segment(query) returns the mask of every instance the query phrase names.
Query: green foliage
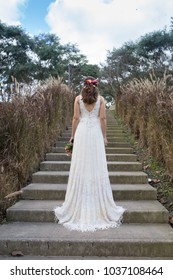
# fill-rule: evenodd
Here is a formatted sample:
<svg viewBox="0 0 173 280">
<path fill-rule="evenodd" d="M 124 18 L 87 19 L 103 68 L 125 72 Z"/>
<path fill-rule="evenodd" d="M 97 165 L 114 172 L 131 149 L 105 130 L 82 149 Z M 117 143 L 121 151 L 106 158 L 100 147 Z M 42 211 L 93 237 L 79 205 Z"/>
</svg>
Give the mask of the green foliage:
<svg viewBox="0 0 173 280">
<path fill-rule="evenodd" d="M 71 64 L 69 66 L 69 73 L 68 71 L 70 85 L 78 92 L 80 91 L 81 83 L 83 83 L 84 78 L 88 76 L 92 76 L 98 79 L 100 76 L 100 68 L 96 65 L 91 64 L 87 64 L 86 62 L 75 65 Z"/>
<path fill-rule="evenodd" d="M 170 28 L 172 32 L 173 30 L 173 17 L 171 17 L 171 25 Z"/>
<path fill-rule="evenodd" d="M 160 30 L 162 31 L 157 31 L 147 34 L 140 39 L 138 43 L 137 50 L 138 55 L 141 56 L 146 65 L 148 69 L 154 69 L 155 73 L 157 73 L 157 75 L 162 76 L 166 66 L 171 72 L 173 68 L 172 59 L 171 59 L 173 52 L 173 36 L 172 32 L 167 32 L 164 30 Z"/>
<path fill-rule="evenodd" d="M 86 63 L 82 65 L 81 70 L 81 74 L 83 77 L 90 76 L 94 77 L 95 78 L 99 78 L 100 74 L 100 70 L 98 66 L 99 65 L 87 64 Z"/>
<path fill-rule="evenodd" d="M 166 68 L 170 74 L 173 74 L 173 35 L 172 28 L 170 31 L 162 30 L 152 32 L 145 35 L 140 38 L 135 42 L 130 42 L 126 43 L 121 47 L 117 49 L 114 47 L 112 51 L 108 51 L 107 56 L 106 64 L 102 67 L 102 73 L 105 89 L 109 88 L 109 95 L 117 96 L 120 90 L 121 85 L 126 84 L 130 81 L 134 79 L 149 78 L 150 72 L 154 70 L 155 75 L 161 78 Z M 171 83 L 171 80 L 168 82 Z"/>
<path fill-rule="evenodd" d="M 0 22 L 0 62 L 1 66 L 0 71 L 0 80 L 6 83 L 11 83 L 11 76 L 15 77 L 20 84 L 22 82 L 29 83 L 35 80 L 42 81 L 51 77 L 62 77 L 64 81 L 74 88 L 76 88 L 79 83 L 83 78 L 83 76 L 91 75 L 98 77 L 99 70 L 97 65 L 87 64 L 87 60 L 85 56 L 81 54 L 76 45 L 70 43 L 63 45 L 60 42 L 60 38 L 53 34 L 40 34 L 32 38 L 19 26 L 8 26 Z"/>
<path fill-rule="evenodd" d="M 19 82 L 29 82 L 31 79 L 31 75 L 30 71 L 33 65 L 31 57 L 29 55 L 33 49 L 33 42 L 29 36 L 23 31 L 21 27 L 12 26 L 8 26 L 0 22 L 0 63 L 1 65 L 0 70 L 0 74 L 1 80 L 6 80 L 4 81 L 9 82 L 11 76 L 15 76 Z"/>
<path fill-rule="evenodd" d="M 141 62 L 140 58 L 137 54 L 137 45 L 132 42 L 131 42 L 124 44 L 121 48 L 117 49 L 115 49 L 114 47 L 112 51 L 108 51 L 107 57 L 107 61 L 106 65 L 103 66 L 102 71 L 102 88 L 105 95 L 109 95 L 113 97 L 114 98 L 118 93 L 120 89 L 121 84 L 128 82 L 131 79 L 135 77 L 139 77 L 141 70 Z"/>
<path fill-rule="evenodd" d="M 51 77 L 55 77 L 62 76 L 64 72 L 63 57 L 65 50 L 65 49 L 60 43 L 59 39 L 56 35 L 50 34 L 41 34 L 37 36 L 36 35 L 33 39 L 34 45 L 34 52 L 36 56 L 35 61 L 35 73 L 33 73 L 35 79 L 40 80 L 44 80 Z"/>
</svg>

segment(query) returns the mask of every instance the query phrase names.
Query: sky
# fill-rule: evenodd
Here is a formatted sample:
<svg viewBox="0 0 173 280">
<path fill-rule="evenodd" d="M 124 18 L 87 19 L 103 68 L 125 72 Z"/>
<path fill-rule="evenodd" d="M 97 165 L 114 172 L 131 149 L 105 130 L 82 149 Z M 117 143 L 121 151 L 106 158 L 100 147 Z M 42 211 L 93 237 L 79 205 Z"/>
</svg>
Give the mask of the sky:
<svg viewBox="0 0 173 280">
<path fill-rule="evenodd" d="M 169 30 L 171 22 L 171 17 L 173 17 L 173 0 L 0 0 L 0 18 L 1 22 L 11 25 L 20 25 L 29 35 L 34 35 L 42 33 L 54 33 L 59 37 L 62 44 L 71 43 L 76 45 L 82 54 L 86 55 L 89 63 L 94 64 L 104 63 L 106 59 L 107 51 L 111 51 L 115 48 L 121 47 L 124 43 L 132 41 L 134 42 L 143 36 L 150 32 L 164 29 Z"/>
</svg>

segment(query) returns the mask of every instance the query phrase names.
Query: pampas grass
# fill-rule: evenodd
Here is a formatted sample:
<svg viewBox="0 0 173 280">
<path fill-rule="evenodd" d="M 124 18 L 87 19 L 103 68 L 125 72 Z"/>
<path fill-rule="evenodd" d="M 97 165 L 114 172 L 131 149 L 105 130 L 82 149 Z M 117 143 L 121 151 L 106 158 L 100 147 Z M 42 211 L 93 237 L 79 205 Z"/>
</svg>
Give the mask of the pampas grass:
<svg viewBox="0 0 173 280">
<path fill-rule="evenodd" d="M 73 111 L 73 107 L 74 93 L 63 83 L 61 79 L 49 79 L 43 84 L 35 89 L 33 94 L 27 94 L 22 96 L 14 95 L 10 102 L 1 102 L 0 105 L 0 201 L 2 201 L 4 197 L 13 192 L 20 190 L 27 182 L 32 174 L 38 167 L 40 162 L 44 157 L 45 153 L 49 150 L 50 146 L 54 143 L 56 136 L 60 135 L 70 123 Z"/>
<path fill-rule="evenodd" d="M 162 78 L 158 78 L 153 74 L 151 74 L 149 79 L 143 79 L 139 80 L 135 79 L 130 82 L 126 85 L 122 87 L 120 92 L 117 98 L 116 109 L 117 113 L 123 120 L 131 130 L 139 141 L 142 146 L 148 149 L 148 153 L 159 161 L 165 164 L 171 178 L 173 179 L 173 87 L 166 84 L 170 76 L 165 73 Z"/>
</svg>

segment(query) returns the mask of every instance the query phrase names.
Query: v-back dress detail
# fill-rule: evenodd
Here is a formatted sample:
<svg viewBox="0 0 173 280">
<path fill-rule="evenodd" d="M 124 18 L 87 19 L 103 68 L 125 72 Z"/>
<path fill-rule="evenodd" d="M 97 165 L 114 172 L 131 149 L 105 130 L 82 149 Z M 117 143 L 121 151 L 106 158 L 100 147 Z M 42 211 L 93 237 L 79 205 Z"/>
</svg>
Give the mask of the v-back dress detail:
<svg viewBox="0 0 173 280">
<path fill-rule="evenodd" d="M 100 106 L 100 95 L 99 95 L 94 107 L 90 113 L 86 108 L 81 96 L 79 100 L 80 112 L 80 119 L 74 137 L 74 142 L 69 175 L 65 200 L 62 206 L 54 208 L 56 220 L 57 220 L 67 228 L 72 230 L 87 231 L 94 231 L 98 229 L 105 229 L 119 226 L 121 224 L 124 208 L 116 205 L 113 199 L 112 191 L 109 179 L 104 142 L 99 116 Z"/>
</svg>

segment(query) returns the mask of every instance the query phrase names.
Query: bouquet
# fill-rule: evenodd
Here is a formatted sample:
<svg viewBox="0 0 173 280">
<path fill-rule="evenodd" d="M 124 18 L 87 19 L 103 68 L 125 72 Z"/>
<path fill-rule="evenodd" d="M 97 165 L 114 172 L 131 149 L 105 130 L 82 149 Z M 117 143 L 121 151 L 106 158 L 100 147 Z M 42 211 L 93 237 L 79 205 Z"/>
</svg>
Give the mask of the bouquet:
<svg viewBox="0 0 173 280">
<path fill-rule="evenodd" d="M 73 148 L 73 144 L 67 143 L 65 147 L 65 149 L 67 156 L 71 156 Z"/>
</svg>

